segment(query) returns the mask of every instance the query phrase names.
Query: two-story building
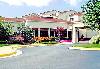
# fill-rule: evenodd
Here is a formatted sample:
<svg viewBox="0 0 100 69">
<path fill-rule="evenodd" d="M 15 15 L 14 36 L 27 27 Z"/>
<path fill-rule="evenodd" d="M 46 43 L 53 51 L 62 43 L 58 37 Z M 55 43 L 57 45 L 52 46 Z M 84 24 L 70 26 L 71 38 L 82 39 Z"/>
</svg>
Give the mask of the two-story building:
<svg viewBox="0 0 100 69">
<path fill-rule="evenodd" d="M 62 31 L 60 33 L 61 36 L 68 38 L 74 43 L 78 42 L 82 35 L 85 37 L 83 38 L 90 38 L 98 33 L 95 31 L 93 31 L 89 29 L 85 28 L 85 23 L 84 25 L 82 21 L 83 13 L 74 11 L 73 10 L 61 12 L 53 10 L 54 11 L 50 11 L 43 13 L 42 13 L 39 15 L 26 15 L 21 18 L 5 18 L 2 20 L 6 23 L 12 23 L 14 26 L 14 31 L 17 31 L 17 27 L 21 25 L 22 24 L 24 24 L 24 26 L 27 26 L 33 29 L 35 33 L 34 32 L 34 37 L 58 37 L 59 33 L 57 31 L 58 29 L 62 29 Z"/>
</svg>

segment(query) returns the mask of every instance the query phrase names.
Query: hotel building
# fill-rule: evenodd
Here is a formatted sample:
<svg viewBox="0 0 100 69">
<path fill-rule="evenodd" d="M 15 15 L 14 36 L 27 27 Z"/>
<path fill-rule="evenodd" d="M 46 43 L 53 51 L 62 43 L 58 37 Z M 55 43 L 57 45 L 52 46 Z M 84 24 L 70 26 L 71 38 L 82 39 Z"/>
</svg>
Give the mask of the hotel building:
<svg viewBox="0 0 100 69">
<path fill-rule="evenodd" d="M 81 34 L 82 36 L 83 34 L 84 38 L 88 38 L 88 39 L 97 34 L 97 32 L 95 31 L 93 31 L 89 29 L 85 28 L 85 24 L 82 23 L 82 19 L 83 13 L 81 12 L 77 12 L 72 10 L 60 12 L 61 11 L 51 10 L 53 11 L 49 11 L 42 13 L 38 14 L 38 15 L 36 14 L 32 14 L 26 15 L 21 18 L 3 18 L 2 22 L 3 20 L 6 23 L 11 23 L 14 27 L 14 31 L 17 31 L 17 27 L 21 25 L 22 24 L 27 27 L 28 25 L 28 27 L 33 29 L 34 31 L 34 37 L 58 37 L 59 33 L 58 35 L 57 29 L 62 29 L 61 36 L 65 37 L 71 40 L 72 40 L 73 44 L 74 43 L 78 42 L 78 39 L 81 38 Z"/>
</svg>

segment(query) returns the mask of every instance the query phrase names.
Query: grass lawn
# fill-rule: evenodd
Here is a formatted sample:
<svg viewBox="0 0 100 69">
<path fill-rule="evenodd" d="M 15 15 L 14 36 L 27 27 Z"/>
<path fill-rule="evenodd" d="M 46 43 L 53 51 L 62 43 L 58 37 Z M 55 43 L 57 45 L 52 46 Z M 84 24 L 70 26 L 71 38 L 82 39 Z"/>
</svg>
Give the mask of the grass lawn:
<svg viewBox="0 0 100 69">
<path fill-rule="evenodd" d="M 43 44 L 56 44 L 58 43 L 54 41 L 50 42 L 52 41 L 48 42 L 40 42 Z"/>
<path fill-rule="evenodd" d="M 9 46 L 9 44 L 0 44 L 0 47 L 7 46 Z"/>
<path fill-rule="evenodd" d="M 77 44 L 75 45 L 74 46 L 74 47 L 78 47 L 89 48 L 100 48 L 100 44 Z"/>
<path fill-rule="evenodd" d="M 21 44 L 0 44 L 0 47 L 9 46 L 19 46 Z"/>
</svg>

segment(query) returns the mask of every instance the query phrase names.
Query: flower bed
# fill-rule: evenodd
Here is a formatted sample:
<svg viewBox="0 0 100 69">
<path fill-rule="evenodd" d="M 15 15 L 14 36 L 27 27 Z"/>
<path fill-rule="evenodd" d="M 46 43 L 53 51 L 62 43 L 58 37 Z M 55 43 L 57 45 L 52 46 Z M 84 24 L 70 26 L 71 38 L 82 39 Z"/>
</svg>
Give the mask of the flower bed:
<svg viewBox="0 0 100 69">
<path fill-rule="evenodd" d="M 60 40 L 60 43 L 67 42 L 72 42 L 72 40 Z"/>
</svg>

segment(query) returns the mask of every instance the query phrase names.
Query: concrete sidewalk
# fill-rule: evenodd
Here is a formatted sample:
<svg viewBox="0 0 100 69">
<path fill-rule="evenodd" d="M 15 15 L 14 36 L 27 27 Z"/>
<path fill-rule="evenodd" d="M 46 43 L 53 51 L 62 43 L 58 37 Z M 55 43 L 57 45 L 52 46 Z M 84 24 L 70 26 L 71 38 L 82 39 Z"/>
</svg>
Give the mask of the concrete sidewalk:
<svg viewBox="0 0 100 69">
<path fill-rule="evenodd" d="M 10 45 L 12 46 L 8 46 L 0 47 L 0 58 L 4 58 L 12 56 L 14 56 L 22 54 L 22 52 L 16 49 L 23 48 L 21 46 L 15 45 Z"/>
<path fill-rule="evenodd" d="M 88 44 L 90 42 L 88 41 L 79 41 L 80 44 Z"/>
<path fill-rule="evenodd" d="M 12 47 L 8 46 L 4 46 L 6 47 L 0 47 L 0 57 L 4 57 L 9 56 L 15 54 L 16 54 L 16 49 L 12 49 Z"/>
</svg>

